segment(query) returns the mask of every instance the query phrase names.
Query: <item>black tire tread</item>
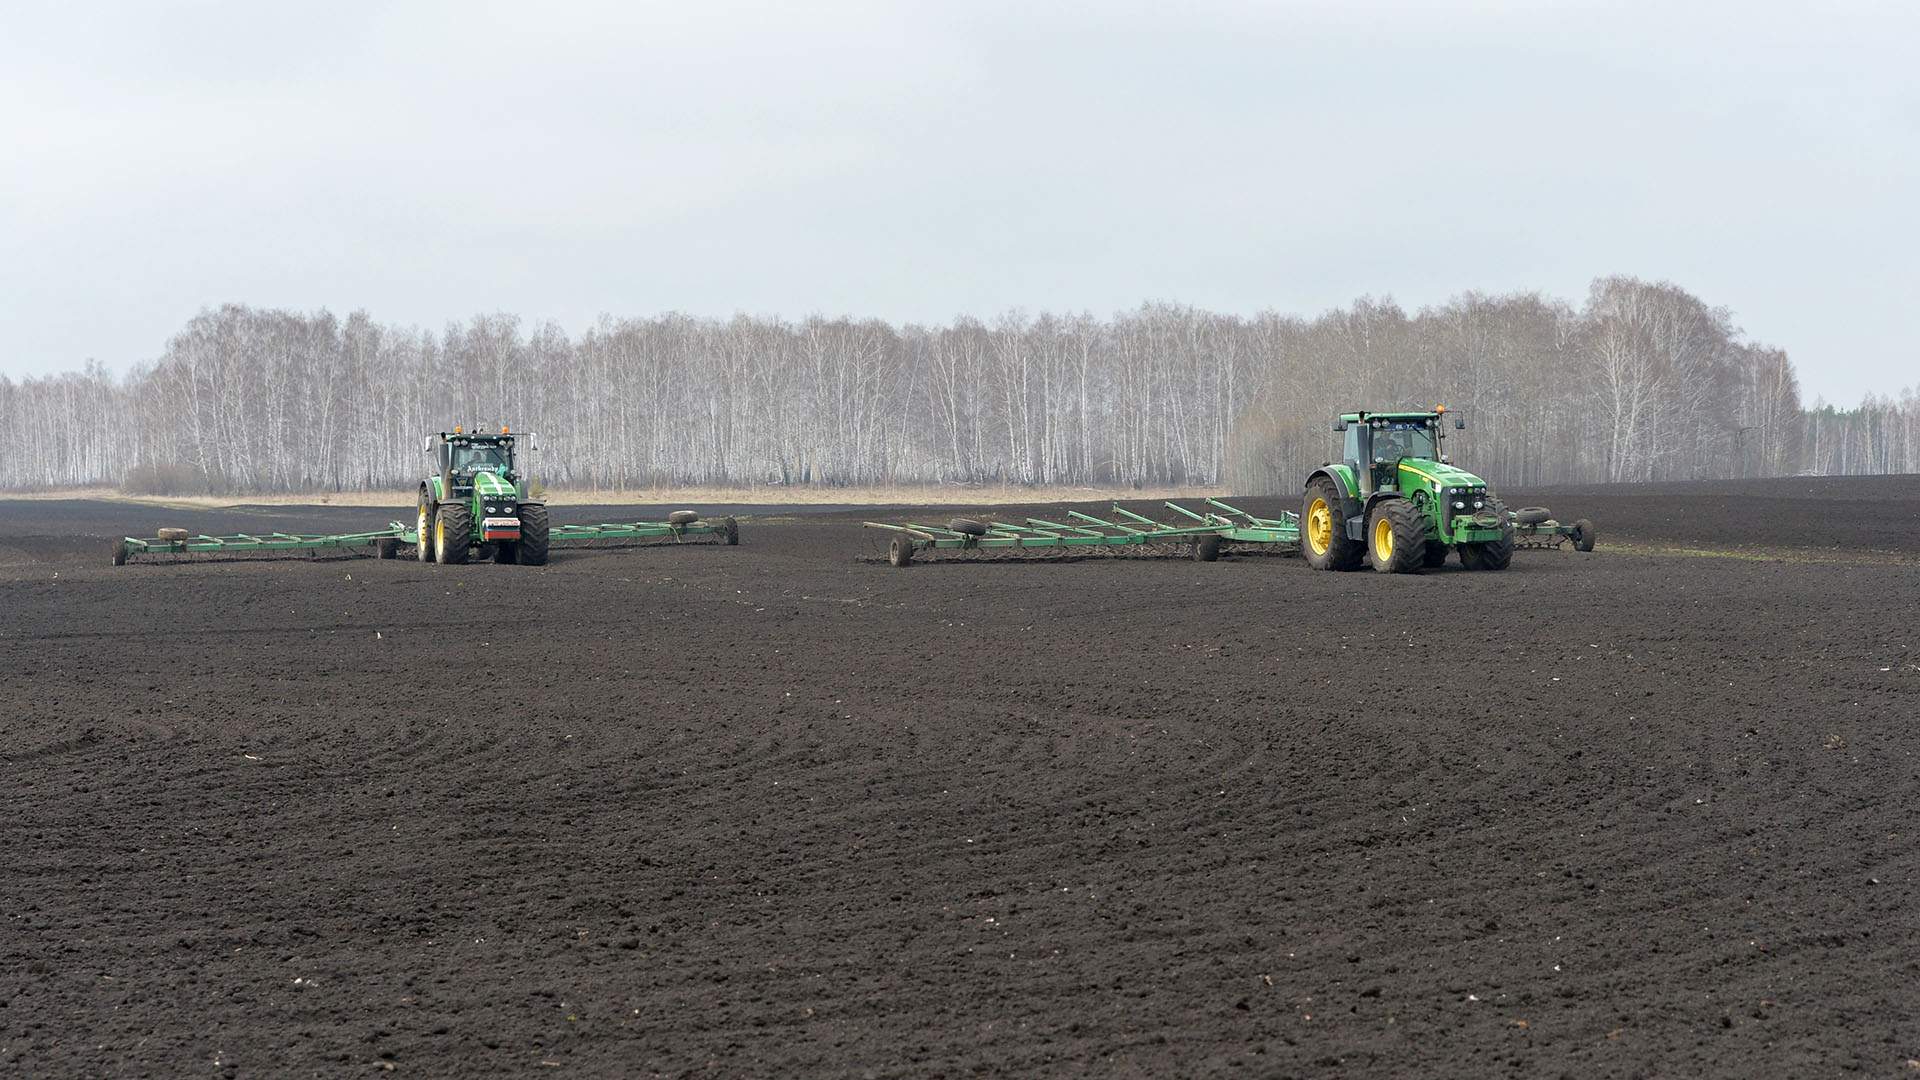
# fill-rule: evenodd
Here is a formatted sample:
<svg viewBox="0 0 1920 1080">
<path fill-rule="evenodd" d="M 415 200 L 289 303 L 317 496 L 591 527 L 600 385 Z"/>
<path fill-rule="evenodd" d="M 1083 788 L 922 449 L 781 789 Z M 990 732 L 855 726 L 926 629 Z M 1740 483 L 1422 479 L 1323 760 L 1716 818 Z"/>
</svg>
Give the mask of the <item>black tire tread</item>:
<svg viewBox="0 0 1920 1080">
<path fill-rule="evenodd" d="M 473 530 L 472 516 L 468 507 L 460 503 L 449 502 L 440 504 L 436 512 L 436 517 L 440 523 L 436 529 L 436 537 L 443 531 L 446 538 L 445 549 L 439 549 L 436 542 L 435 560 L 444 565 L 455 565 L 468 563 Z"/>
<path fill-rule="evenodd" d="M 515 560 L 519 565 L 532 566 L 545 565 L 549 559 L 550 541 L 550 518 L 547 507 L 543 504 L 522 502 L 519 507 L 520 527 L 520 540 L 514 545 Z"/>
<path fill-rule="evenodd" d="M 1369 515 L 1366 532 L 1369 564 L 1379 573 L 1410 573 L 1422 568 L 1426 555 L 1426 538 L 1425 523 L 1418 507 L 1408 499 L 1395 497 L 1376 501 Z M 1373 549 L 1372 538 L 1376 522 L 1383 518 L 1390 522 L 1393 538 L 1392 556 L 1384 562 Z"/>
<path fill-rule="evenodd" d="M 1301 551 L 1309 566 L 1321 570 L 1351 570 L 1360 567 L 1366 555 L 1366 543 L 1353 541 L 1346 536 L 1344 502 L 1337 483 L 1327 476 L 1318 476 L 1309 481 L 1303 498 L 1300 525 L 1302 530 Z M 1317 495 L 1327 501 L 1332 517 L 1333 535 L 1327 552 L 1323 555 L 1315 555 L 1305 535 L 1308 516 L 1307 510 Z"/>
</svg>

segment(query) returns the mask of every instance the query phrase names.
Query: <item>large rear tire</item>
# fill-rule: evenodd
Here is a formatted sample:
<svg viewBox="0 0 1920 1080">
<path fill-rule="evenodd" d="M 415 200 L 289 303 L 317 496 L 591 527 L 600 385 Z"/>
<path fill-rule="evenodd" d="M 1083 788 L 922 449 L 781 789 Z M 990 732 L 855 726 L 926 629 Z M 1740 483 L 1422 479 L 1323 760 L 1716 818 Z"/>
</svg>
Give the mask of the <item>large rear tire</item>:
<svg viewBox="0 0 1920 1080">
<path fill-rule="evenodd" d="M 496 564 L 509 565 L 516 563 L 517 545 L 514 541 L 497 541 L 493 549 L 493 560 Z"/>
<path fill-rule="evenodd" d="M 1300 519 L 1302 553 L 1310 567 L 1317 570 L 1350 570 L 1358 567 L 1365 555 L 1366 545 L 1348 538 L 1345 531 L 1346 516 L 1342 497 L 1336 482 L 1327 476 L 1317 476 L 1306 487 Z"/>
<path fill-rule="evenodd" d="M 468 560 L 472 534 L 472 516 L 468 507 L 458 503 L 442 503 L 436 511 L 433 536 L 435 560 L 442 565 L 465 564 Z"/>
<path fill-rule="evenodd" d="M 434 506 L 431 498 L 423 488 L 417 500 L 416 533 L 418 540 L 416 547 L 416 556 L 419 562 L 425 563 L 433 561 L 432 532 L 435 520 Z"/>
<path fill-rule="evenodd" d="M 520 508 L 520 540 L 514 545 L 516 561 L 521 565 L 534 566 L 545 565 L 548 560 L 550 541 L 550 523 L 548 511 L 544 504 L 532 503 L 521 503 Z"/>
<path fill-rule="evenodd" d="M 1412 573 L 1423 565 L 1426 553 L 1426 534 L 1425 523 L 1417 507 L 1408 498 L 1385 498 L 1375 503 L 1367 523 L 1369 561 L 1376 571 L 1382 573 Z"/>
<path fill-rule="evenodd" d="M 1446 543 L 1438 541 L 1428 541 L 1425 546 L 1423 562 L 1423 567 L 1427 569 L 1434 569 L 1443 566 L 1450 552 L 1450 547 Z"/>
</svg>

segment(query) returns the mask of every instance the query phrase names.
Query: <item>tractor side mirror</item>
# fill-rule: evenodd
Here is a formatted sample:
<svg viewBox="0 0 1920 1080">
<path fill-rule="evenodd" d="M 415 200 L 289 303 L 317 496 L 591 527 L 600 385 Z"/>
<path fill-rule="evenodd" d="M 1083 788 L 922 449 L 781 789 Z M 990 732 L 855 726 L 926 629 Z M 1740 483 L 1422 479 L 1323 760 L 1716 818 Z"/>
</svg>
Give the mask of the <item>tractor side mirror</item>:
<svg viewBox="0 0 1920 1080">
<path fill-rule="evenodd" d="M 1332 429 L 1335 432 L 1345 432 L 1347 425 L 1343 420 L 1337 419 L 1333 422 Z"/>
<path fill-rule="evenodd" d="M 1454 421 L 1454 426 L 1456 430 L 1464 430 L 1466 427 L 1464 420 L 1465 419 L 1457 418 Z"/>
</svg>

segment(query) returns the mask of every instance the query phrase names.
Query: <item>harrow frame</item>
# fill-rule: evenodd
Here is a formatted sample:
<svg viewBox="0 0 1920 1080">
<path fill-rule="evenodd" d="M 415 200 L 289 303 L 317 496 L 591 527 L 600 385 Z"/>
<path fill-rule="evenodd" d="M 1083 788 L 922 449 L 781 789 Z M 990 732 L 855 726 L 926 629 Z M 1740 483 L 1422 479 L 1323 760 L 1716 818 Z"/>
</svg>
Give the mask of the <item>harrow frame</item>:
<svg viewBox="0 0 1920 1080">
<path fill-rule="evenodd" d="M 113 544 L 112 565 L 121 566 L 137 556 L 256 555 L 267 553 L 308 553 L 368 547 L 382 559 L 395 558 L 400 548 L 419 544 L 419 534 L 413 526 L 394 520 L 387 528 L 369 532 L 336 534 L 242 533 L 219 535 L 200 534 L 181 537 L 125 537 Z M 635 541 L 670 538 L 673 543 L 686 542 L 689 537 L 711 537 L 714 543 L 731 546 L 739 544 L 738 522 L 730 516 L 715 521 L 606 523 L 586 525 L 553 525 L 550 530 L 550 544 L 587 544 L 602 541 Z"/>
<path fill-rule="evenodd" d="M 1027 516 L 1022 523 L 989 521 L 981 534 L 910 522 L 902 524 L 863 522 L 863 527 L 892 532 L 887 561 L 898 568 L 908 566 L 918 554 L 955 552 L 1015 556 L 1025 554 L 1121 554 L 1126 549 L 1168 545 L 1188 547 L 1196 561 L 1214 561 L 1228 543 L 1297 546 L 1299 539 L 1298 516 L 1290 511 L 1275 519 L 1257 517 L 1222 501 L 1208 497 L 1205 510 L 1198 512 L 1168 500 L 1163 506 L 1189 520 L 1193 524 L 1166 524 L 1114 504 L 1110 513 L 1121 520 L 1109 520 L 1077 511 L 1067 510 L 1068 523 Z"/>
</svg>

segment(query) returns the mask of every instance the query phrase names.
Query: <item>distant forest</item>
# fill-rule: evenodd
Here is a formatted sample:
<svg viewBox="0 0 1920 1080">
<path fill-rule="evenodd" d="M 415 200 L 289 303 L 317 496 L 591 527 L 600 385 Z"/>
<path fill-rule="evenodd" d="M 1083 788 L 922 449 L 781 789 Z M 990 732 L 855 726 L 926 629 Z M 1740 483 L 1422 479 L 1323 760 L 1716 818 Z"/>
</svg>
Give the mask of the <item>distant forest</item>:
<svg viewBox="0 0 1920 1080">
<path fill-rule="evenodd" d="M 0 383 L 0 424 L 9 432 L 0 485 L 11 490 L 111 484 L 161 494 L 349 491 L 405 488 L 424 472 L 423 435 L 458 424 L 535 432 L 535 474 L 563 489 L 631 489 L 683 484 L 882 485 L 886 484 L 1219 485 L 1247 493 L 1286 492 L 1333 450 L 1332 415 L 1353 408 L 1449 406 L 1470 425 L 1448 444 L 1455 459 L 1500 485 L 1920 471 L 1920 386 L 1845 409 L 1806 405 L 1786 353 L 1745 339 L 1729 314 L 1672 285 L 1618 277 L 1596 280 L 1581 307 L 1535 294 L 1462 296 L 1416 313 L 1370 298 L 1310 319 L 1270 312 L 1244 317 L 1156 303 L 1113 316 L 1017 313 L 930 327 L 845 318 L 606 318 L 579 336 L 497 313 L 432 332 L 350 316 L 226 306 L 194 316 L 155 360 L 118 376 L 101 369 Z"/>
</svg>

